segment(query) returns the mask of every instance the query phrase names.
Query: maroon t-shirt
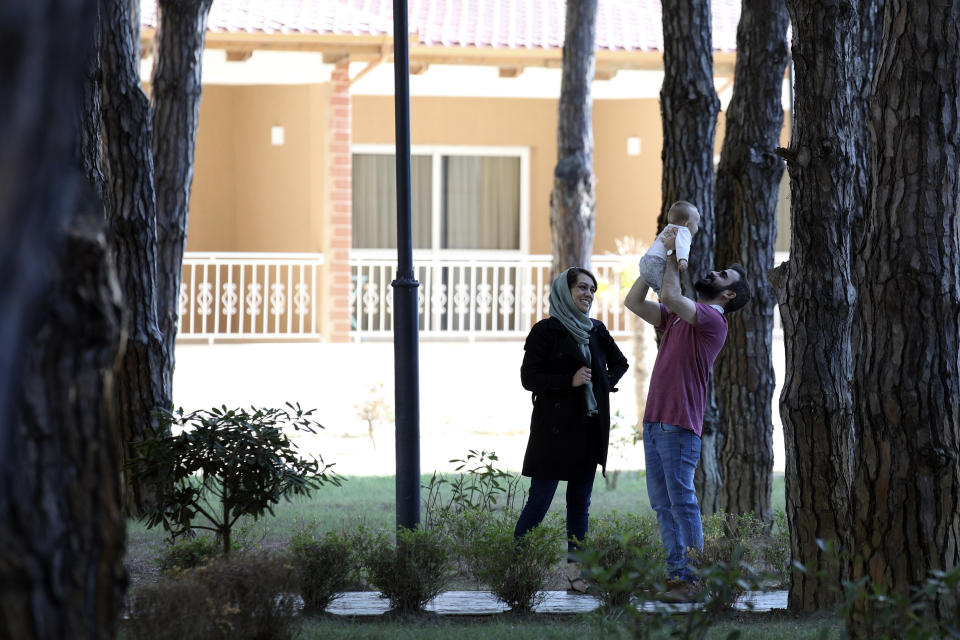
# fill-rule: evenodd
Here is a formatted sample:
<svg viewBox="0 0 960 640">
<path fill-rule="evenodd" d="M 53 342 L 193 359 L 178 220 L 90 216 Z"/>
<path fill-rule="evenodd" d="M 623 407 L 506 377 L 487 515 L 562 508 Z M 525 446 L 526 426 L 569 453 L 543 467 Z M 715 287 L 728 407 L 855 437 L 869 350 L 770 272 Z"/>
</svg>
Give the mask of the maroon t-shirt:
<svg viewBox="0 0 960 640">
<path fill-rule="evenodd" d="M 707 383 L 710 370 L 725 341 L 727 330 L 727 322 L 721 312 L 707 304 L 696 303 L 698 322 L 696 326 L 690 324 L 661 304 L 661 324 L 655 328 L 663 332 L 657 356 L 651 377 L 643 421 L 668 423 L 694 431 L 699 437 L 702 433 Z"/>
</svg>

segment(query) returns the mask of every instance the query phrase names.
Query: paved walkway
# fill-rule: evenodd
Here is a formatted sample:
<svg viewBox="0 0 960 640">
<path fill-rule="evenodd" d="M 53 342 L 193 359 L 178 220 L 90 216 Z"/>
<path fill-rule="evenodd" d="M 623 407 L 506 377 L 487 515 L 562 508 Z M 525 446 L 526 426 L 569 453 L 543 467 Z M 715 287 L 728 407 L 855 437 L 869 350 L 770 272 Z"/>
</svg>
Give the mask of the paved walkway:
<svg viewBox="0 0 960 640">
<path fill-rule="evenodd" d="M 312 436 L 299 433 L 293 437 L 305 452 L 319 454 L 343 475 L 392 475 L 395 469 L 394 424 L 392 416 L 375 421 L 371 429 L 359 415 L 361 407 L 382 401 L 391 415 L 394 402 L 394 345 L 390 342 L 363 343 L 225 344 L 177 343 L 173 394 L 175 404 L 189 410 L 219 406 L 282 406 L 287 400 L 317 410 L 315 416 L 326 429 Z M 470 449 L 496 451 L 503 469 L 520 469 L 528 437 L 531 406 L 530 394 L 520 384 L 519 371 L 523 355 L 523 340 L 470 342 L 424 341 L 419 345 L 420 417 L 420 454 L 421 472 L 454 470 L 449 460 L 464 457 Z M 635 422 L 637 412 L 634 376 L 637 370 L 629 340 L 620 345 L 631 360 L 631 367 L 611 398 L 611 414 L 620 414 L 611 434 L 608 469 L 635 470 L 644 468 L 642 445 L 617 444 Z M 783 471 L 783 439 L 774 403 L 774 470 Z M 782 379 L 782 345 L 776 340 L 774 346 L 778 380 Z"/>
<path fill-rule="evenodd" d="M 485 615 L 505 612 L 508 608 L 487 591 L 446 591 L 425 606 L 427 610 L 444 615 Z M 388 601 L 379 597 L 379 592 L 346 592 L 328 607 L 327 613 L 348 616 L 368 616 L 384 614 L 390 609 Z M 556 614 L 563 613 L 575 614 L 588 612 L 600 607 L 600 601 L 593 596 L 569 594 L 565 591 L 547 591 L 543 602 L 535 608 L 535 612 Z M 734 608 L 743 611 L 767 611 L 787 608 L 787 591 L 748 591 L 735 603 Z M 643 605 L 642 610 L 671 610 L 679 612 L 688 611 L 696 605 L 691 604 L 674 604 L 654 602 L 648 602 Z"/>
</svg>

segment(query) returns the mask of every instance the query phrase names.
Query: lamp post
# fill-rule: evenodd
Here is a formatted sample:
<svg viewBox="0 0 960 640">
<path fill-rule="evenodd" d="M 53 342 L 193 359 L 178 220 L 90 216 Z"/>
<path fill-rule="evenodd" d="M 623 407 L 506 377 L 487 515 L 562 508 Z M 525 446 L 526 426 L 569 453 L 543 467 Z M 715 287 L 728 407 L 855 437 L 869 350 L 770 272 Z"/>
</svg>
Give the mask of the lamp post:
<svg viewBox="0 0 960 640">
<path fill-rule="evenodd" d="M 414 276 L 412 256 L 412 225 L 409 96 L 409 60 L 407 0 L 394 0 L 393 7 L 394 26 L 395 120 L 398 266 L 396 278 L 392 283 L 393 290 L 396 423 L 396 523 L 398 528 L 416 528 L 420 522 L 419 382 L 418 327 L 419 321 L 417 291 L 419 284 Z"/>
</svg>

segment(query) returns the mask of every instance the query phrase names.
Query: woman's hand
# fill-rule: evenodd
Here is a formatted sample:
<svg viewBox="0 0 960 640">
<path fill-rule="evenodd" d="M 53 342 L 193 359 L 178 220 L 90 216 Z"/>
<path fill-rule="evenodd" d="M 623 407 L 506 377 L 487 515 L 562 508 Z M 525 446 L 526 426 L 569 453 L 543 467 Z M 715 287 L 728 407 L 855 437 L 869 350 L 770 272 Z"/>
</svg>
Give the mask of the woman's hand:
<svg viewBox="0 0 960 640">
<path fill-rule="evenodd" d="M 573 387 L 581 386 L 591 382 L 592 372 L 590 368 L 583 366 L 574 374 L 572 384 Z"/>
</svg>

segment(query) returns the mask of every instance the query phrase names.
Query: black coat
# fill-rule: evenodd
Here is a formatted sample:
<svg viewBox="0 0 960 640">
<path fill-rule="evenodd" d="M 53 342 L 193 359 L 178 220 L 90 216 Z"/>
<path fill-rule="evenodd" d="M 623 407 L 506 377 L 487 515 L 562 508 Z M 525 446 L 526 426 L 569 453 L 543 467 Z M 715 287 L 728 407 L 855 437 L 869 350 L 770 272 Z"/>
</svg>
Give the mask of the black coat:
<svg viewBox="0 0 960 640">
<path fill-rule="evenodd" d="M 533 409 L 528 443 L 523 464 L 522 475 L 548 479 L 568 480 L 595 471 L 597 463 L 605 470 L 610 426 L 609 392 L 616 391 L 615 385 L 629 367 L 627 361 L 602 322 L 594 319 L 589 340 L 593 389 L 598 411 L 595 416 L 587 417 L 585 388 L 571 386 L 575 372 L 587 364 L 579 346 L 560 321 L 551 317 L 534 324 L 524 345 L 525 353 L 521 369 L 521 381 L 524 388 L 533 392 Z"/>
</svg>

